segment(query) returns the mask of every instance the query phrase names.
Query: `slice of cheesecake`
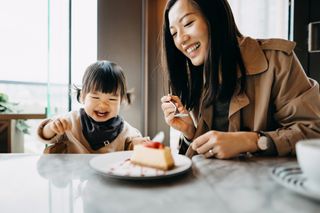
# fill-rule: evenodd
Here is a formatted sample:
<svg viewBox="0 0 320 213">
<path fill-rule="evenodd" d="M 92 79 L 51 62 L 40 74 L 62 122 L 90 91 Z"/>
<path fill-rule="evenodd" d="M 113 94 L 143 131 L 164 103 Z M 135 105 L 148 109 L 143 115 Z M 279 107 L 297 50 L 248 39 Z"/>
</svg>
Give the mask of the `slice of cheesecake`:
<svg viewBox="0 0 320 213">
<path fill-rule="evenodd" d="M 148 142 L 148 143 L 141 145 L 135 145 L 134 148 L 133 153 L 130 159 L 132 163 L 137 164 L 143 166 L 150 167 L 163 170 L 168 170 L 173 168 L 174 166 L 174 162 L 170 148 L 165 146 L 162 144 L 158 142 Z"/>
</svg>

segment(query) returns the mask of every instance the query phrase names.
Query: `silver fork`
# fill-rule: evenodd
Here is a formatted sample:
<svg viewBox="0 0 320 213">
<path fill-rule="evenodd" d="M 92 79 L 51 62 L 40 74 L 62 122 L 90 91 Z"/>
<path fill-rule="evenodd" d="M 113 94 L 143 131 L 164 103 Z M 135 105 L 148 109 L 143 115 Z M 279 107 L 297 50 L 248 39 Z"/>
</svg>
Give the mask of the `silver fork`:
<svg viewBox="0 0 320 213">
<path fill-rule="evenodd" d="M 179 112 L 175 104 L 171 101 L 169 101 L 174 107 L 175 108 L 175 112 L 174 117 L 180 117 L 180 118 L 184 117 L 188 117 L 189 115 L 185 113 L 179 113 Z"/>
</svg>

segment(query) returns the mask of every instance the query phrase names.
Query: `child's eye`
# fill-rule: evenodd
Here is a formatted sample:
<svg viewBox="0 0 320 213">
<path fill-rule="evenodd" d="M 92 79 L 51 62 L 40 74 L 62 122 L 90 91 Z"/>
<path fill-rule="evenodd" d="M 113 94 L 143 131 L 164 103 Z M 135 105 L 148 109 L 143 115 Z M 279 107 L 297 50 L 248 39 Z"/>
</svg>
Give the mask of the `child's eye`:
<svg viewBox="0 0 320 213">
<path fill-rule="evenodd" d="M 95 99 L 99 99 L 99 97 L 95 96 L 91 96 L 91 98 Z"/>
</svg>

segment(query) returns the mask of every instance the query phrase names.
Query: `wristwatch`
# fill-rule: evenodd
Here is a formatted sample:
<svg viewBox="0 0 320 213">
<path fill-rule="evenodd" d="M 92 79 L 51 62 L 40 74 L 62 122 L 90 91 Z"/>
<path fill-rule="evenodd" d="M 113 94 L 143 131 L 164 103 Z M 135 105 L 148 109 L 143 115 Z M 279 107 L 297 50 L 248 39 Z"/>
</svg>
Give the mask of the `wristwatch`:
<svg viewBox="0 0 320 213">
<path fill-rule="evenodd" d="M 269 147 L 269 139 L 268 137 L 259 135 L 258 141 L 257 142 L 257 146 L 260 152 L 261 151 L 266 151 Z"/>
<path fill-rule="evenodd" d="M 256 152 L 258 155 L 265 156 L 277 156 L 278 154 L 277 148 L 276 148 L 275 144 L 271 138 L 264 134 L 264 132 L 258 131 L 257 130 L 258 138 L 257 143 L 258 151 Z"/>
</svg>

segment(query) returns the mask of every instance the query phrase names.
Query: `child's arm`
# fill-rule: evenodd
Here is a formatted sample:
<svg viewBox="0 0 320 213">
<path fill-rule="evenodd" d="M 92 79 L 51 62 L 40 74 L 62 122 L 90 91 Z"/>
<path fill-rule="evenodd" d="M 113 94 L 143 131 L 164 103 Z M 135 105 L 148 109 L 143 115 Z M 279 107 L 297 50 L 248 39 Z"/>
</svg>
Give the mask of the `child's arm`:
<svg viewBox="0 0 320 213">
<path fill-rule="evenodd" d="M 148 137 L 137 136 L 139 137 L 130 138 L 132 137 L 127 138 L 126 142 L 125 143 L 125 150 L 133 150 L 134 145 L 148 143 L 146 142 L 150 141 L 150 138 Z"/>
<path fill-rule="evenodd" d="M 131 140 L 133 147 L 135 145 L 142 144 L 146 143 L 150 141 L 150 138 L 148 137 L 135 137 L 137 138 L 133 138 L 132 141 Z"/>
<path fill-rule="evenodd" d="M 68 118 L 64 117 L 59 117 L 50 121 L 43 127 L 42 134 L 45 139 L 50 139 L 52 138 L 56 135 L 60 135 L 67 131 L 71 129 L 71 122 Z"/>
</svg>

